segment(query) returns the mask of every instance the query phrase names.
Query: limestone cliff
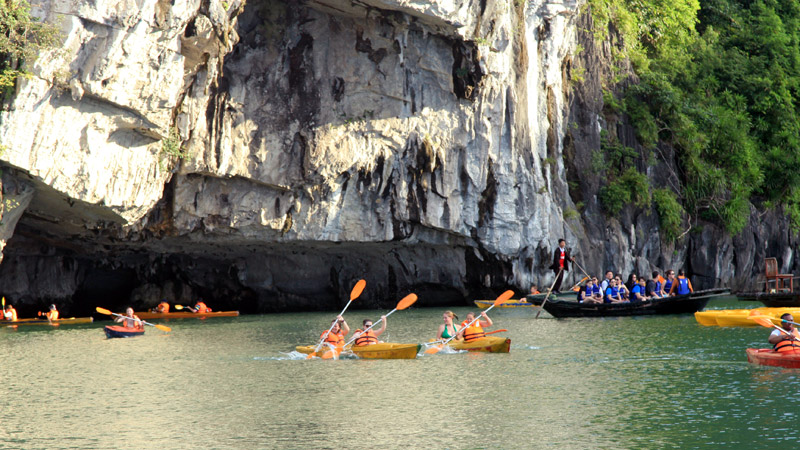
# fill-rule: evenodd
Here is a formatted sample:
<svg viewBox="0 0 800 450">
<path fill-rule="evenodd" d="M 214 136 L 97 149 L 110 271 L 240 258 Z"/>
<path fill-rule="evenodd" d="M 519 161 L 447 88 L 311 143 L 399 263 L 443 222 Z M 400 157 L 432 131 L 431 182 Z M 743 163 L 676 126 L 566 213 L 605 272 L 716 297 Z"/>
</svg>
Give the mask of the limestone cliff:
<svg viewBox="0 0 800 450">
<path fill-rule="evenodd" d="M 705 284 L 726 283 L 739 274 L 749 276 L 766 230 L 754 230 L 751 237 L 724 238 L 710 226 L 674 246 L 661 243 L 654 214 L 630 210 L 623 218 L 605 218 L 596 203 L 598 180 L 580 175 L 610 120 L 603 115 L 600 85 L 610 52 L 587 37 L 592 24 L 581 0 L 361 0 L 139 1 L 77 1 L 44 3 L 36 13 L 62 28 L 64 47 L 41 56 L 0 114 L 5 210 L 0 237 L 6 245 L 0 275 L 4 296 L 31 304 L 56 299 L 81 312 L 100 302 L 148 306 L 163 297 L 181 304 L 202 295 L 221 308 L 264 311 L 337 307 L 358 278 L 369 281 L 362 306 L 390 305 L 411 290 L 420 294 L 420 305 L 462 302 L 467 298 L 551 281 L 547 262 L 558 238 L 567 238 L 585 268 L 596 273 L 611 266 L 622 272 L 689 265 Z M 577 84 L 571 73 L 577 65 L 586 69 L 586 81 Z M 614 131 L 626 134 L 622 118 Z M 579 38 L 585 51 L 575 52 Z M 576 203 L 585 205 L 578 217 Z"/>
</svg>

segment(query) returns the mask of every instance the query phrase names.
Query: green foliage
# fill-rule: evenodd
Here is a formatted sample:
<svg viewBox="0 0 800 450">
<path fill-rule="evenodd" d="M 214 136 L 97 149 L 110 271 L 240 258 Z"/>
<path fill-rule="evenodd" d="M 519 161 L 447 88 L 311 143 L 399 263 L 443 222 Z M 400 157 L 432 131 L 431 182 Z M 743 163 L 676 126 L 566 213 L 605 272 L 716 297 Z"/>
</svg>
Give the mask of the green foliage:
<svg viewBox="0 0 800 450">
<path fill-rule="evenodd" d="M 624 109 L 637 128 L 637 136 L 646 148 L 663 141 L 675 148 L 682 183 L 680 200 L 688 215 L 715 220 L 734 235 L 747 224 L 752 198 L 759 197 L 767 205 L 782 206 L 796 230 L 800 230 L 800 113 L 800 0 L 703 0 L 702 5 L 696 0 L 589 0 L 598 38 L 605 39 L 609 23 L 618 31 L 623 55 L 631 60 L 640 82 L 629 87 L 624 95 Z M 660 193 L 656 204 L 667 202 Z"/>
<path fill-rule="evenodd" d="M 13 87 L 16 80 L 30 74 L 23 68 L 25 63 L 32 64 L 42 50 L 55 46 L 58 42 L 58 33 L 56 28 L 52 25 L 40 22 L 30 15 L 30 6 L 26 0 L 0 0 L 0 89 L 7 93 Z"/>
<path fill-rule="evenodd" d="M 660 229 L 666 239 L 672 241 L 678 237 L 681 231 L 681 225 L 684 214 L 684 209 L 678 201 L 677 196 L 671 191 L 667 189 L 655 189 L 652 194 L 654 205 L 659 217 Z"/>
<path fill-rule="evenodd" d="M 619 177 L 600 189 L 599 194 L 599 198 L 604 210 L 612 216 L 617 214 L 627 205 L 632 204 L 641 208 L 649 208 L 651 204 L 650 184 L 646 175 L 641 173 L 632 166 L 623 172 Z"/>
<path fill-rule="evenodd" d="M 563 219 L 566 221 L 572 220 L 576 219 L 580 217 L 580 213 L 575 209 L 569 208 L 570 209 L 565 209 L 563 212 Z"/>
<path fill-rule="evenodd" d="M 161 147 L 160 156 L 162 160 L 166 157 L 169 158 L 173 157 L 179 159 L 185 158 L 188 154 L 182 150 L 181 143 L 181 139 L 178 131 L 176 127 L 172 127 L 169 131 L 169 135 L 161 140 Z"/>
</svg>

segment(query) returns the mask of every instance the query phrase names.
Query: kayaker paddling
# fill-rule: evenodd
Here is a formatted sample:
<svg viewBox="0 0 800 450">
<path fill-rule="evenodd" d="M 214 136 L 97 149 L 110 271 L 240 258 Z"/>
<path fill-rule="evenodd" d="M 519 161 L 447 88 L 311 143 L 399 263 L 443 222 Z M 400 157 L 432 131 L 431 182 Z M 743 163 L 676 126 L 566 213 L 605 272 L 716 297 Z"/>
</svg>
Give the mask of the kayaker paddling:
<svg viewBox="0 0 800 450">
<path fill-rule="evenodd" d="M 484 311 L 479 314 L 484 320 L 475 320 L 475 314 L 472 312 L 468 313 L 461 325 L 461 329 L 457 335 L 466 342 L 470 342 L 485 337 L 485 333 L 484 329 L 492 326 L 493 322 Z"/>
<path fill-rule="evenodd" d="M 212 309 L 207 306 L 203 301 L 204 300 L 200 299 L 196 302 L 194 308 L 190 307 L 186 308 L 188 309 L 194 313 L 201 313 L 199 314 L 212 312 Z"/>
<path fill-rule="evenodd" d="M 781 316 L 781 329 L 774 329 L 768 339 L 769 343 L 773 344 L 773 349 L 777 352 L 783 353 L 788 352 L 800 352 L 800 334 L 793 324 L 794 320 L 793 315 L 789 313 L 786 313 Z"/>
<path fill-rule="evenodd" d="M 346 335 L 350 333 L 350 328 L 341 315 L 332 321 L 332 327 L 321 334 L 320 338 L 324 343 L 329 344 L 335 347 L 340 347 L 344 345 Z"/>
<path fill-rule="evenodd" d="M 170 307 L 169 303 L 164 298 L 156 307 L 151 310 L 151 312 L 158 313 L 169 313 Z"/>
<path fill-rule="evenodd" d="M 459 319 L 453 312 L 448 310 L 443 313 L 443 319 L 444 323 L 440 325 L 438 330 L 437 337 L 438 340 L 445 340 L 458 335 L 459 328 L 454 322 Z"/>
<path fill-rule="evenodd" d="M 133 308 L 129 307 L 126 309 L 125 316 L 119 316 L 115 317 L 114 321 L 122 323 L 122 326 L 126 328 L 138 328 L 143 329 L 144 327 L 142 322 L 140 318 L 134 314 Z"/>
<path fill-rule="evenodd" d="M 7 304 L 5 308 L 4 315 L 5 320 L 10 321 L 17 321 L 17 313 L 16 311 L 11 304 Z"/>
<path fill-rule="evenodd" d="M 376 330 L 371 328 L 374 322 L 370 319 L 364 319 L 362 323 L 363 328 L 356 330 L 354 334 L 355 344 L 357 346 L 371 345 L 379 343 L 378 337 L 386 330 L 387 324 L 386 315 L 381 316 L 382 325 L 380 329 Z"/>
<path fill-rule="evenodd" d="M 58 319 L 59 317 L 59 313 L 57 309 L 55 304 L 51 304 L 48 311 L 44 313 L 40 312 L 38 312 L 37 316 L 44 316 L 51 322 Z"/>
</svg>

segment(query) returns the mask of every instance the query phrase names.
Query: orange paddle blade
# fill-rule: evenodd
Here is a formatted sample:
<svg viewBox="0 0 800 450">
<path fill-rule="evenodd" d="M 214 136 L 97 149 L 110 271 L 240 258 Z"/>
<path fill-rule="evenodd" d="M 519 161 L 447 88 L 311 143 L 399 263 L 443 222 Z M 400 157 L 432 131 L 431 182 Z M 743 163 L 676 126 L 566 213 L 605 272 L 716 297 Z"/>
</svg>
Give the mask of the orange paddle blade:
<svg viewBox="0 0 800 450">
<path fill-rule="evenodd" d="M 113 313 L 109 310 L 104 308 L 98 307 L 96 307 L 96 311 L 102 314 L 108 315 L 112 315 Z"/>
<path fill-rule="evenodd" d="M 512 297 L 513 297 L 514 293 L 512 290 L 507 290 L 496 299 L 493 305 L 498 306 L 508 300 Z"/>
<path fill-rule="evenodd" d="M 399 301 L 396 307 L 397 310 L 403 310 L 407 308 L 417 301 L 418 298 L 416 294 L 413 293 L 408 295 Z"/>
<path fill-rule="evenodd" d="M 350 299 L 352 301 L 359 297 L 363 291 L 366 285 L 366 280 L 362 279 L 358 281 L 354 287 L 351 292 Z"/>
<path fill-rule="evenodd" d="M 772 328 L 774 325 L 771 317 L 763 315 L 752 315 L 748 317 L 750 318 L 749 319 L 753 320 L 760 325 L 764 326 L 765 327 Z"/>
<path fill-rule="evenodd" d="M 152 324 L 158 329 L 166 332 L 170 332 L 171 330 L 171 328 L 166 326 L 157 324 Z"/>
<path fill-rule="evenodd" d="M 425 350 L 424 354 L 433 354 L 437 353 L 442 349 L 444 345 L 442 344 L 441 344 L 437 346 L 433 346 Z"/>
<path fill-rule="evenodd" d="M 323 359 L 332 359 L 340 354 L 343 349 L 342 347 L 337 347 L 329 349 L 331 350 L 326 352 L 320 357 Z"/>
</svg>

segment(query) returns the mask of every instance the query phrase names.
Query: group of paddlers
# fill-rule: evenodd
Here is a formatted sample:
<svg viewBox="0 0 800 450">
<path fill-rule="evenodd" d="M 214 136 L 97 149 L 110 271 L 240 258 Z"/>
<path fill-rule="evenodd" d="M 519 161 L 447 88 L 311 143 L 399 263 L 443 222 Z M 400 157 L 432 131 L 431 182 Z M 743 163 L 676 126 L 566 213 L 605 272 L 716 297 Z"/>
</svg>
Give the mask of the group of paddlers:
<svg viewBox="0 0 800 450">
<path fill-rule="evenodd" d="M 443 324 L 439 326 L 436 338 L 440 340 L 457 339 L 469 342 L 479 339 L 485 336 L 484 328 L 490 327 L 494 324 L 485 312 L 481 312 L 478 320 L 473 312 L 468 313 L 464 321 L 459 325 L 455 325 L 458 318 L 452 311 L 444 311 L 443 316 Z M 356 329 L 351 340 L 355 346 L 365 346 L 379 343 L 378 337 L 386 330 L 387 322 L 385 315 L 380 318 L 382 325 L 380 329 L 374 329 L 372 319 L 363 319 L 362 328 Z M 340 314 L 332 323 L 332 327 L 324 332 L 320 337 L 323 343 L 336 347 L 341 347 L 345 345 L 345 336 L 350 333 L 350 328 L 344 318 Z"/>
</svg>

